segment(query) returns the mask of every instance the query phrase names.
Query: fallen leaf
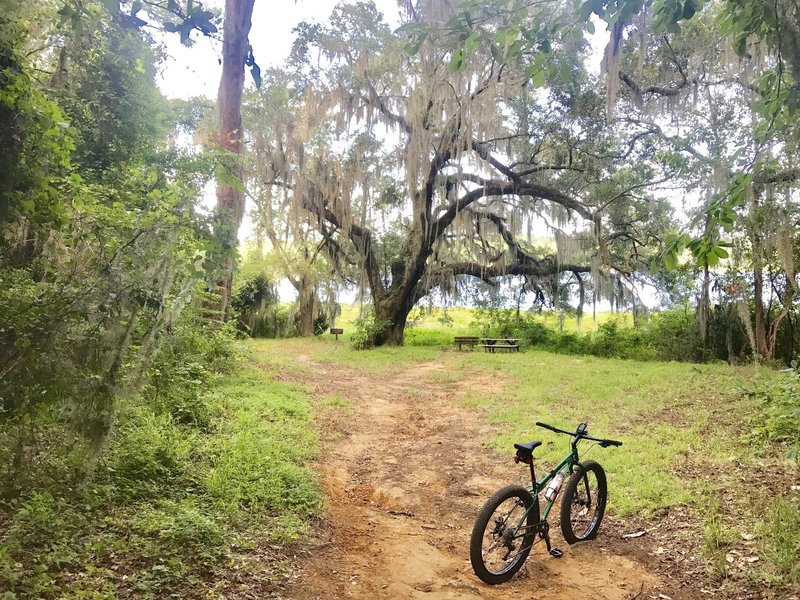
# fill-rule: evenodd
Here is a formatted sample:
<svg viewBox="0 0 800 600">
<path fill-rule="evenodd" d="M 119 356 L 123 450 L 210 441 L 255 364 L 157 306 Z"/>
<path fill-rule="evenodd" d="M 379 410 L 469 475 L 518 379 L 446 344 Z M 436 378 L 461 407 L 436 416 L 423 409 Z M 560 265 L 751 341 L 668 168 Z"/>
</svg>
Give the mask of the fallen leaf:
<svg viewBox="0 0 800 600">
<path fill-rule="evenodd" d="M 646 533 L 645 529 L 637 532 L 622 535 L 623 538 L 636 538 L 644 536 Z"/>
</svg>

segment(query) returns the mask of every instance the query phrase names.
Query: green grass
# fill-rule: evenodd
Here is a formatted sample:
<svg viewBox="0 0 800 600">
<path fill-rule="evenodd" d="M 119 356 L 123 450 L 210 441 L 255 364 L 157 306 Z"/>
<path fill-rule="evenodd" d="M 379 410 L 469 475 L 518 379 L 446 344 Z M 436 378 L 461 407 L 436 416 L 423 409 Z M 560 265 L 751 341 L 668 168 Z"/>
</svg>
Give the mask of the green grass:
<svg viewBox="0 0 800 600">
<path fill-rule="evenodd" d="M 431 312 L 418 308 L 409 315 L 409 321 L 413 322 L 413 326 L 406 330 L 407 345 L 410 333 L 415 338 L 418 332 L 423 332 L 450 338 L 448 343 L 452 343 L 452 336 L 463 335 L 480 335 L 480 328 L 475 322 L 475 310 L 467 307 L 442 308 L 434 307 Z M 544 312 L 537 316 L 537 320 L 556 330 L 562 329 L 566 332 L 591 332 L 604 323 L 615 320 L 624 325 L 632 325 L 632 315 L 627 313 L 598 312 L 594 321 L 591 314 L 585 315 L 579 325 L 576 316 L 566 315 L 561 322 L 558 313 Z M 359 314 L 359 304 L 344 304 L 340 315 L 336 321 L 337 327 L 344 327 L 347 334 L 347 329 L 352 327 Z"/>
<path fill-rule="evenodd" d="M 487 420 L 498 427 L 496 436 L 486 442 L 496 449 L 508 449 L 513 442 L 537 438 L 546 442 L 537 458 L 547 463 L 555 462 L 567 452 L 567 439 L 534 426 L 537 420 L 568 429 L 586 420 L 593 434 L 623 440 L 624 447 L 606 449 L 594 448 L 589 456 L 599 459 L 608 472 L 610 489 L 614 490 L 613 507 L 619 515 L 652 514 L 655 510 L 690 501 L 692 484 L 685 474 L 693 468 L 723 469 L 734 460 L 751 460 L 742 455 L 735 414 L 748 409 L 748 401 L 740 392 L 742 381 L 754 375 L 753 369 L 736 369 L 725 366 L 707 366 L 701 370 L 686 364 L 628 361 L 581 356 L 563 356 L 533 351 L 508 355 L 476 354 L 457 359 L 459 370 L 479 368 L 505 384 L 499 392 L 473 391 L 468 402 L 482 409 Z"/>
<path fill-rule="evenodd" d="M 247 572 L 263 583 L 278 581 L 287 567 L 253 550 L 269 545 L 274 551 L 307 535 L 309 521 L 319 513 L 322 497 L 310 464 L 319 447 L 311 405 L 304 388 L 277 380 L 260 368 L 249 365 L 225 375 L 202 396 L 200 404 L 211 408 L 209 420 L 200 428 L 133 398 L 120 411 L 116 435 L 99 465 L 93 484 L 86 490 L 35 491 L 14 504 L 0 505 L 0 519 L 6 526 L 0 536 L 0 589 L 8 593 L 2 598 L 110 598 L 120 596 L 145 598 L 221 596 Z"/>
<path fill-rule="evenodd" d="M 785 447 L 751 435 L 752 423 L 763 420 L 762 403 L 746 391 L 756 382 L 775 380 L 775 372 L 763 367 L 733 367 L 721 364 L 699 366 L 681 363 L 643 362 L 580 356 L 562 356 L 536 350 L 517 354 L 497 355 L 476 353 L 452 354 L 450 375 L 458 380 L 479 369 L 500 383 L 489 392 L 485 387 L 476 388 L 467 396 L 466 403 L 479 409 L 486 421 L 494 425 L 494 434 L 484 442 L 501 452 L 508 452 L 514 442 L 539 439 L 545 442 L 536 455 L 538 465 L 553 465 L 568 452 L 568 439 L 535 426 L 538 420 L 569 430 L 586 420 L 593 435 L 622 440 L 623 447 L 603 449 L 596 446 L 582 456 L 598 460 L 605 469 L 609 480 L 610 512 L 618 518 L 659 519 L 667 508 L 682 506 L 681 513 L 692 519 L 710 575 L 732 590 L 742 578 L 781 589 L 800 589 L 800 494 L 782 488 L 777 496 L 759 482 L 774 473 L 782 481 L 798 481 L 797 465 L 785 457 Z M 741 540 L 755 539 L 752 551 Z M 742 563 L 742 556 L 756 559 Z"/>
</svg>

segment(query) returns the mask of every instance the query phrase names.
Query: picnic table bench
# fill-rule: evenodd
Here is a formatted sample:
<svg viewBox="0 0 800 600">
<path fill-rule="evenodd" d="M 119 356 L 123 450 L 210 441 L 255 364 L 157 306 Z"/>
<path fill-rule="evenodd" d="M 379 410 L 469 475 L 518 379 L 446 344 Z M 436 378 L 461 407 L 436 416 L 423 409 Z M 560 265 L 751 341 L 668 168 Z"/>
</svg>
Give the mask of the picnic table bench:
<svg viewBox="0 0 800 600">
<path fill-rule="evenodd" d="M 495 352 L 499 350 L 511 352 L 519 351 L 519 338 L 481 338 L 482 346 L 485 352 Z"/>
<path fill-rule="evenodd" d="M 454 339 L 454 343 L 458 345 L 460 351 L 463 345 L 468 345 L 471 349 L 478 344 L 479 340 L 478 336 L 456 336 Z"/>
</svg>

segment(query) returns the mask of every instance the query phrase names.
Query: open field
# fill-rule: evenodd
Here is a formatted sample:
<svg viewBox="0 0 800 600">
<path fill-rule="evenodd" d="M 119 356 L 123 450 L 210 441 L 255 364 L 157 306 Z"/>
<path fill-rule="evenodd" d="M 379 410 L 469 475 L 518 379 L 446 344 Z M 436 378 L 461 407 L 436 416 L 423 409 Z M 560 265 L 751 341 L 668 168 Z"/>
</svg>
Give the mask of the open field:
<svg viewBox="0 0 800 600">
<path fill-rule="evenodd" d="M 325 548 L 303 568 L 303 587 L 290 592 L 290 598 L 337 597 L 346 590 L 355 597 L 512 597 L 547 589 L 550 597 L 603 598 L 670 597 L 788 598 L 800 580 L 797 557 L 799 501 L 797 466 L 785 459 L 785 450 L 745 437 L 760 407 L 742 391 L 754 381 L 775 376 L 764 368 L 611 360 L 533 351 L 507 355 L 452 351 L 450 347 L 409 347 L 356 352 L 345 343 L 317 339 L 249 342 L 253 358 L 281 377 L 308 385 L 317 408 L 324 439 L 318 469 L 326 496 Z M 592 433 L 623 440 L 622 448 L 594 449 L 587 455 L 603 464 L 609 477 L 609 513 L 598 540 L 569 551 L 558 567 L 540 552 L 529 558 L 528 573 L 499 588 L 487 588 L 474 577 L 467 561 L 466 546 L 472 521 L 484 499 L 497 487 L 524 480 L 525 473 L 508 459 L 512 441 L 544 440 L 536 455 L 539 464 L 549 464 L 566 452 L 566 439 L 535 427 L 537 419 L 567 428 L 588 420 Z M 610 572 L 591 596 L 574 595 L 575 578 L 594 564 Z M 429 558 L 422 578 L 398 567 L 421 553 Z M 553 568 L 562 584 L 552 584 Z"/>
<path fill-rule="evenodd" d="M 475 308 L 461 307 L 446 308 L 434 307 L 429 313 L 427 309 L 420 307 L 411 312 L 409 319 L 412 323 L 411 330 L 418 329 L 441 332 L 450 335 L 479 335 L 480 327 L 476 322 Z M 632 317 L 630 313 L 598 312 L 593 320 L 590 308 L 579 324 L 575 316 L 566 314 L 561 321 L 558 314 L 547 310 L 537 315 L 537 319 L 552 328 L 563 327 L 564 331 L 571 332 L 588 332 L 596 330 L 598 326 L 611 320 L 617 320 L 624 324 L 632 324 Z M 336 321 L 338 327 L 344 327 L 347 335 L 347 329 L 352 327 L 359 316 L 359 304 L 343 304 L 341 308 L 342 312 Z M 522 310 L 523 315 L 532 314 Z"/>
</svg>

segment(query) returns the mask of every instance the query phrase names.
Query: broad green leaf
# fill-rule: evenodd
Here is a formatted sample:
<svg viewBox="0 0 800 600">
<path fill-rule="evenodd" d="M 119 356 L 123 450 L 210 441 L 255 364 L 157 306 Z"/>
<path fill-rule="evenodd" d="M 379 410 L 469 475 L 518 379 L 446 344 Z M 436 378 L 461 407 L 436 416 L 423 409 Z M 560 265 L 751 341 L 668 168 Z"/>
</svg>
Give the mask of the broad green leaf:
<svg viewBox="0 0 800 600">
<path fill-rule="evenodd" d="M 404 46 L 404 50 L 409 56 L 413 56 L 417 54 L 417 53 L 428 36 L 428 32 L 427 31 L 420 34 L 416 34 L 412 36 L 410 40 Z"/>
<path fill-rule="evenodd" d="M 465 71 L 467 64 L 465 53 L 463 48 L 459 48 L 454 51 L 451 57 L 449 64 L 449 70 L 454 73 L 461 73 Z"/>
<path fill-rule="evenodd" d="M 664 266 L 667 271 L 673 271 L 677 266 L 677 257 L 675 252 L 669 251 L 664 254 L 663 258 Z"/>
<path fill-rule="evenodd" d="M 712 251 L 717 257 L 722 258 L 727 258 L 729 257 L 729 253 L 723 248 L 719 246 L 712 247 Z"/>
</svg>

